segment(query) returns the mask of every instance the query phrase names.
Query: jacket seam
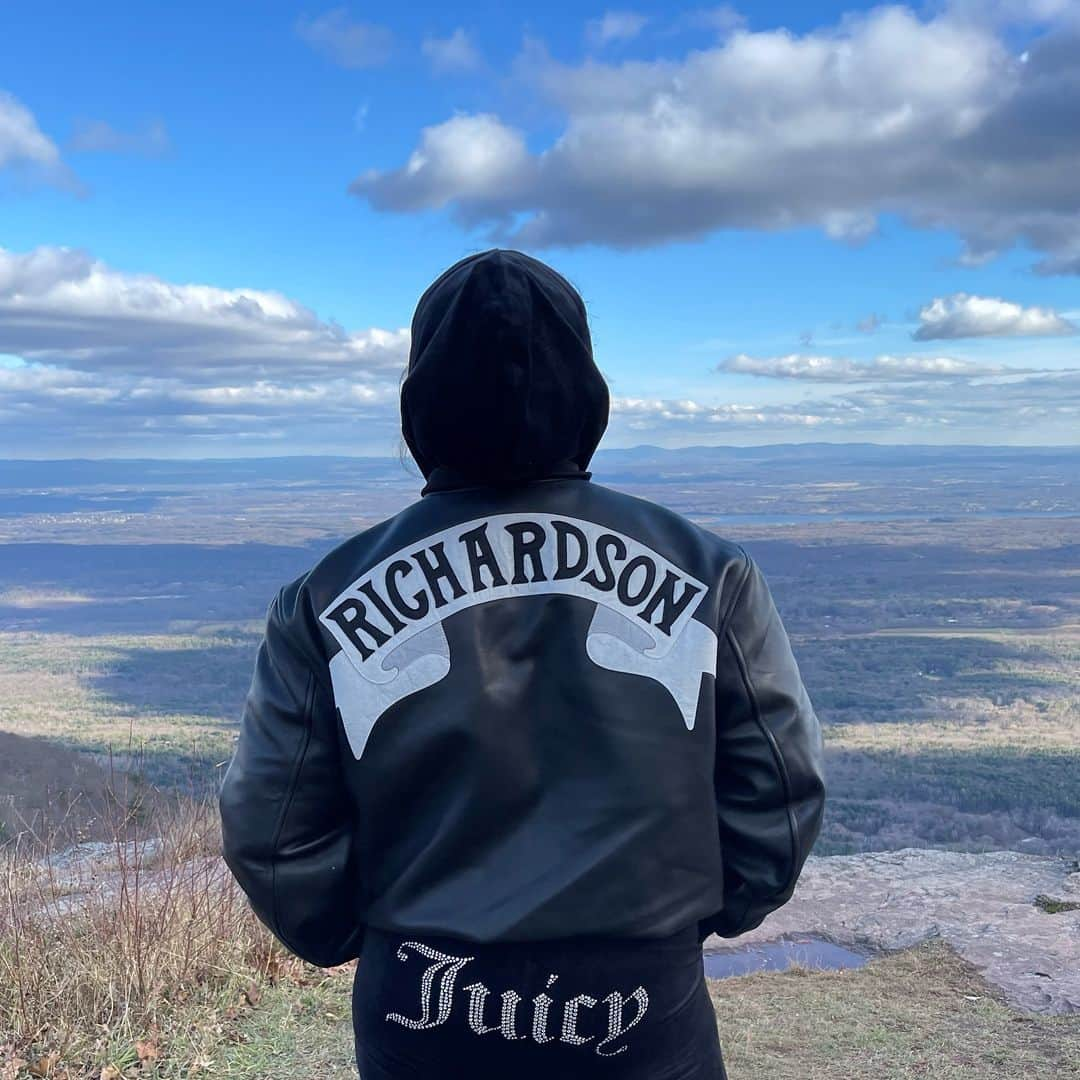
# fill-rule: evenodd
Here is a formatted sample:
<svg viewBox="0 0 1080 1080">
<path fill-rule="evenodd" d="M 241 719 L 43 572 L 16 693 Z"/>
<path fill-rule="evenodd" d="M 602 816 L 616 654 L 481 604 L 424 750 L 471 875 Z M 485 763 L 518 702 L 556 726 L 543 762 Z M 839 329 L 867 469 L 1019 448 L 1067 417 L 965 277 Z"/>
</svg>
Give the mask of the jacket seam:
<svg viewBox="0 0 1080 1080">
<path fill-rule="evenodd" d="M 303 717 L 305 726 L 303 738 L 297 752 L 274 834 L 270 857 L 271 877 L 271 915 L 275 935 L 294 952 L 299 952 L 289 939 L 281 930 L 278 907 L 277 873 L 279 844 L 292 804 L 310 745 L 312 732 L 312 715 L 316 683 L 314 673 L 308 670 Z"/>
<path fill-rule="evenodd" d="M 282 642 L 292 654 L 308 671 L 309 675 L 317 681 L 328 694 L 332 692 L 330 684 L 321 672 L 327 665 L 327 660 L 314 654 L 308 649 L 306 641 L 299 641 L 291 627 L 278 617 L 278 622 L 281 632 Z M 287 586 L 281 589 L 269 608 L 272 617 L 275 613 L 275 608 L 280 612 L 281 600 Z"/>
<path fill-rule="evenodd" d="M 732 600 L 721 619 L 718 636 L 722 640 L 728 631 L 731 619 L 749 580 L 752 562 L 747 552 L 739 545 L 739 550 L 742 554 L 744 561 L 742 572 Z"/>
<path fill-rule="evenodd" d="M 726 639 L 731 618 L 745 588 L 750 575 L 751 563 L 749 555 L 742 546 L 737 546 L 743 557 L 743 566 L 731 601 L 726 611 L 722 614 L 717 631 L 717 670 L 719 673 L 720 663 L 720 652 Z M 718 742 L 720 733 L 715 733 Z"/>
<path fill-rule="evenodd" d="M 781 887 L 761 898 L 766 902 L 786 893 L 795 878 L 798 865 L 799 828 L 792 804 L 790 780 L 785 760 L 774 735 L 764 722 L 743 653 L 733 630 L 729 628 L 725 634 L 735 656 L 741 679 L 749 701 L 754 721 L 770 748 L 776 769 L 781 781 L 789 830 L 791 853 L 791 867 Z"/>
</svg>

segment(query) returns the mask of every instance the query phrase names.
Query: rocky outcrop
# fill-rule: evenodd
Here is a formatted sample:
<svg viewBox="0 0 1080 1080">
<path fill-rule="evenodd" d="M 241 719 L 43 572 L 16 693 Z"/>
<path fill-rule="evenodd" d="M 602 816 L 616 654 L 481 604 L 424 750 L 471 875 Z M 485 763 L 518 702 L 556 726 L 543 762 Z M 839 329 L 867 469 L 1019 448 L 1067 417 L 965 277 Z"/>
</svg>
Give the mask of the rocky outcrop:
<svg viewBox="0 0 1080 1080">
<path fill-rule="evenodd" d="M 942 938 L 1003 991 L 1010 1002 L 1027 1010 L 1050 1013 L 1080 1012 L 1080 910 L 1068 910 L 1069 902 L 1080 903 L 1080 867 L 1075 860 L 1010 852 L 975 854 L 936 850 L 904 849 L 899 851 L 810 858 L 791 903 L 769 917 L 761 927 L 735 940 L 710 938 L 706 947 L 721 947 L 776 940 L 790 934 L 813 934 L 843 945 L 886 950 L 909 947 L 930 938 Z M 1065 901 L 1064 910 L 1047 912 L 1035 899 L 1040 896 Z"/>
</svg>

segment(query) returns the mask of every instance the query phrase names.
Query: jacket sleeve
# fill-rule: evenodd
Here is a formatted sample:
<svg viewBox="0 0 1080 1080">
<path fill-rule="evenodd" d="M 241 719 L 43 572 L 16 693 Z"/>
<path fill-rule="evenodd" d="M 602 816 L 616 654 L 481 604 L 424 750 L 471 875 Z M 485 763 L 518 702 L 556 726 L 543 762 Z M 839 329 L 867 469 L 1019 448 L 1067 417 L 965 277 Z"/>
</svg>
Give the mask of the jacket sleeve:
<svg viewBox="0 0 1080 1080">
<path fill-rule="evenodd" d="M 362 938 L 350 803 L 340 762 L 336 712 L 325 666 L 318 656 L 310 655 L 297 583 L 283 590 L 270 606 L 264 638 L 258 651 L 253 679 L 246 701 L 236 750 L 225 776 L 219 798 L 225 860 L 250 901 L 254 911 L 284 945 L 305 960 L 326 968 L 359 956 Z"/>
<path fill-rule="evenodd" d="M 820 831 L 825 796 L 821 731 L 767 583 L 755 563 L 747 556 L 744 574 L 718 644 L 715 790 L 724 872 L 724 908 L 702 926 L 702 937 L 714 932 L 729 938 L 752 929 L 790 899 L 804 863 Z"/>
</svg>

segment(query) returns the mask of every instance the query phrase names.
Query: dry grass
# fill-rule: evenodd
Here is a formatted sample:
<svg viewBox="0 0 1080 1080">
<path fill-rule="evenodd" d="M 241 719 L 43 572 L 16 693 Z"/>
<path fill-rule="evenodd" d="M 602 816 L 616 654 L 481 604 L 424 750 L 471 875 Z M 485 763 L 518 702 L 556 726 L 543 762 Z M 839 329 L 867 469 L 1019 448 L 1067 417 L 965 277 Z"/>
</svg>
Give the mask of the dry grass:
<svg viewBox="0 0 1080 1080">
<path fill-rule="evenodd" d="M 0 1028 L 7 1045 L 0 1044 L 0 1078 L 40 1075 L 60 1080 L 116 1080 L 125 1075 L 190 1076 L 206 1064 L 239 1016 L 240 1005 L 257 1001 L 262 987 L 293 975 L 306 979 L 302 964 L 286 957 L 255 919 L 218 856 L 217 818 L 212 805 L 183 806 L 157 823 L 154 839 L 140 834 L 125 820 L 112 841 L 77 853 L 22 854 L 17 844 L 8 846 L 0 863 Z"/>
<path fill-rule="evenodd" d="M 943 944 L 937 943 L 880 958 L 860 969 L 834 972 L 763 973 L 710 984 L 732 1080 L 997 1080 L 1069 1080 L 1080 1075 L 1080 1017 L 1043 1017 L 1017 1013 L 964 961 Z"/>
<path fill-rule="evenodd" d="M 351 969 L 323 973 L 287 957 L 255 920 L 217 855 L 219 838 L 213 806 L 181 807 L 161 824 L 159 840 L 137 836 L 102 846 L 96 859 L 53 856 L 44 862 L 8 849 L 0 869 L 0 1029 L 0 1080 L 142 1080 L 208 1076 L 228 1080 L 324 1080 L 354 1076 L 350 1017 Z M 732 1080 L 1067 1080 L 1080 1076 L 1080 1017 L 1028 1017 L 1013 1010 L 947 947 L 938 944 L 873 960 L 865 968 L 846 972 L 758 974 L 710 984 Z"/>
</svg>

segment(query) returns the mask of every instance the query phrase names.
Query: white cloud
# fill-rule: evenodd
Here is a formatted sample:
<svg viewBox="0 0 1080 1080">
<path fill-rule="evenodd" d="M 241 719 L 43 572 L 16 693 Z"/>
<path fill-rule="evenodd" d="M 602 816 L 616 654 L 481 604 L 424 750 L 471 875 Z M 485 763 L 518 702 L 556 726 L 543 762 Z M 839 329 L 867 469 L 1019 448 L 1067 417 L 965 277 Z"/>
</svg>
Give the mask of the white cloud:
<svg viewBox="0 0 1080 1080">
<path fill-rule="evenodd" d="M 171 148 L 170 140 L 164 124 L 161 120 L 153 120 L 140 130 L 129 132 L 118 131 L 106 121 L 83 121 L 77 127 L 72 137 L 70 146 L 73 151 L 130 154 L 158 156 L 168 153 Z"/>
<path fill-rule="evenodd" d="M 961 293 L 935 299 L 919 311 L 919 325 L 913 336 L 916 340 L 950 339 L 980 337 L 1045 336 L 1076 333 L 1076 327 L 1052 309 L 1040 307 L 1028 307 L 998 298 L 984 297 Z"/>
<path fill-rule="evenodd" d="M 779 379 L 850 383 L 867 382 L 904 382 L 977 377 L 1005 373 L 1010 369 L 951 357 L 881 355 L 865 361 L 841 357 L 799 354 L 771 357 L 755 357 L 739 353 L 719 363 L 717 371 Z"/>
<path fill-rule="evenodd" d="M 1011 375 L 969 380 L 960 395 L 953 384 L 858 387 L 839 395 L 790 403 L 707 403 L 694 401 L 620 397 L 612 401 L 613 435 L 630 442 L 653 437 L 684 444 L 720 442 L 733 437 L 771 441 L 775 439 L 869 438 L 887 441 L 985 441 L 988 430 L 1009 441 L 1072 443 L 1080 415 L 1080 371 L 1048 374 L 1017 372 Z"/>
<path fill-rule="evenodd" d="M 397 442 L 397 397 L 409 337 L 407 329 L 346 330 L 279 292 L 166 282 L 155 276 L 118 271 L 86 254 L 62 248 L 40 248 L 23 254 L 0 250 L 0 455 L 95 453 L 232 453 L 238 445 L 265 452 L 393 453 Z M 950 358 L 883 357 L 863 362 L 841 358 L 796 356 L 773 358 L 735 357 L 724 368 L 820 387 L 803 401 L 777 401 L 772 391 L 741 401 L 670 400 L 621 394 L 613 402 L 613 432 L 635 440 L 724 441 L 734 433 L 761 441 L 830 437 L 899 439 L 938 438 L 981 442 L 988 432 L 1009 431 L 1011 439 L 1070 442 L 1080 419 L 1080 375 L 1073 370 L 1050 373 L 984 365 Z M 829 383 L 839 384 L 843 392 L 828 396 Z"/>
<path fill-rule="evenodd" d="M 349 189 L 355 194 L 363 194 L 389 209 L 438 208 L 457 198 L 469 204 L 489 203 L 502 198 L 525 183 L 530 160 L 522 133 L 503 124 L 493 114 L 457 115 L 444 123 L 423 129 L 419 147 L 414 150 L 405 166 L 393 174 L 385 175 L 372 170 L 358 178 Z"/>
<path fill-rule="evenodd" d="M 447 205 L 467 225 L 486 225 L 497 242 L 536 247 L 595 243 L 628 248 L 694 238 L 722 228 L 782 229 L 813 225 L 842 240 L 864 240 L 874 231 L 879 214 L 900 214 L 919 227 L 950 229 L 963 237 L 969 262 L 1024 242 L 1044 255 L 1043 270 L 1062 273 L 1080 261 L 1080 81 L 1080 33 L 1061 21 L 1027 45 L 1027 61 L 1019 60 L 998 27 L 945 11 L 927 19 L 899 5 L 844 17 L 836 26 L 799 35 L 783 30 L 736 30 L 717 43 L 674 60 L 560 63 L 532 41 L 518 62 L 517 74 L 564 117 L 562 132 L 548 146 L 521 156 L 524 134 L 489 114 L 471 135 L 458 116 L 456 140 L 433 170 L 423 143 L 404 168 L 368 171 L 351 189 L 379 209 L 410 210 Z M 493 130 L 506 134 L 499 147 L 516 182 L 486 189 L 458 183 L 453 158 L 469 159 L 474 138 L 490 147 Z"/>
<path fill-rule="evenodd" d="M 315 17 L 302 16 L 296 23 L 296 32 L 307 44 L 339 66 L 350 69 L 356 69 L 380 66 L 388 61 L 393 50 L 394 40 L 392 32 L 384 26 L 352 20 L 346 8 L 338 7 Z"/>
<path fill-rule="evenodd" d="M 161 377 L 113 372 L 96 373 L 31 364 L 14 370 L 0 369 L 0 454 L 17 456 L 83 453 L 102 454 L 160 453 L 186 449 L 190 453 L 229 453 L 241 443 L 280 453 L 318 451 L 393 453 L 397 441 L 396 382 L 369 384 L 344 377 L 314 381 L 263 380 L 219 386 L 194 386 L 178 376 Z M 199 451 L 199 445 L 217 444 L 221 449 Z"/>
<path fill-rule="evenodd" d="M 611 404 L 611 414 L 631 428 L 647 430 L 662 426 L 681 426 L 685 425 L 763 428 L 802 427 L 813 427 L 823 422 L 825 418 L 800 406 L 768 404 L 706 404 L 687 399 L 673 400 L 625 397 L 615 397 Z"/>
<path fill-rule="evenodd" d="M 152 276 L 119 272 L 81 252 L 63 248 L 39 248 L 23 254 L 0 250 L 0 352 L 78 370 L 170 374 L 205 381 L 223 372 L 243 372 L 252 377 L 275 371 L 307 375 L 348 374 L 354 376 L 397 371 L 407 346 L 407 331 L 371 330 L 353 334 L 334 323 L 320 320 L 313 312 L 280 293 L 249 289 L 226 290 L 206 285 L 176 285 Z"/>
<path fill-rule="evenodd" d="M 447 38 L 428 37 L 423 40 L 421 47 L 422 52 L 430 61 L 434 70 L 438 73 L 468 73 L 479 69 L 482 65 L 482 59 L 468 32 L 459 26 Z"/>
<path fill-rule="evenodd" d="M 640 34 L 649 21 L 648 16 L 628 11 L 607 11 L 602 17 L 588 21 L 586 28 L 586 37 L 594 47 L 603 47 L 616 42 L 631 40 Z"/>
<path fill-rule="evenodd" d="M 11 94 L 0 90 L 0 170 L 10 168 L 24 172 L 28 178 L 67 187 L 76 186 L 73 177 L 62 161 L 59 149 L 53 141 L 42 132 L 32 112 Z"/>
<path fill-rule="evenodd" d="M 365 439 L 382 438 L 388 452 L 392 448 L 398 381 L 408 350 L 407 329 L 349 332 L 278 292 L 171 283 L 152 276 L 123 273 L 70 249 L 40 248 L 20 255 L 0 249 L 0 354 L 22 358 L 0 364 L 0 452 L 23 454 L 30 447 L 89 448 L 125 444 L 154 447 L 173 439 L 229 440 L 295 438 L 308 446 L 320 439 L 346 441 L 359 422 Z"/>
</svg>

